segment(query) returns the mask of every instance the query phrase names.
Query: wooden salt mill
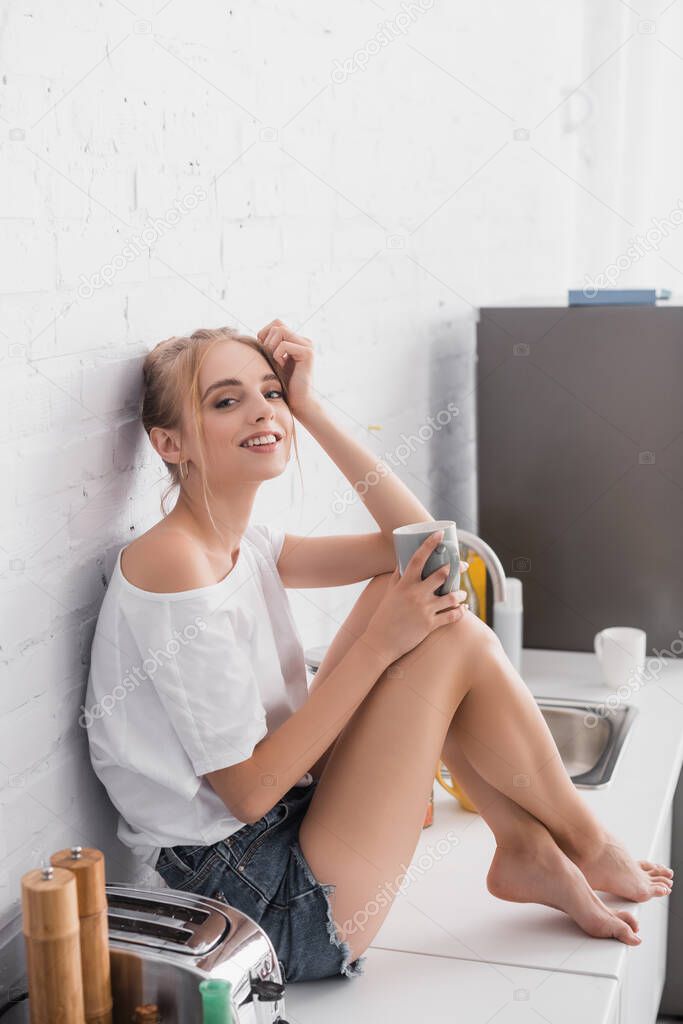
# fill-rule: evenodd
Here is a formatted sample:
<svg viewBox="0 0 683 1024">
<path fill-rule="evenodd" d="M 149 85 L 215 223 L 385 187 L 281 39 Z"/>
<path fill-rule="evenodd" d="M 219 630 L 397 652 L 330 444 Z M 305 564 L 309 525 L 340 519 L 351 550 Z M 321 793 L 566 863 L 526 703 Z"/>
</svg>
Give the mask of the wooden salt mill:
<svg viewBox="0 0 683 1024">
<path fill-rule="evenodd" d="M 30 1018 L 31 1024 L 84 1024 L 84 1000 L 81 969 L 77 891 L 76 881 L 70 871 L 46 866 L 28 872 L 21 877 L 21 885 L 23 929 L 26 947 Z"/>
<path fill-rule="evenodd" d="M 52 853 L 50 860 L 54 867 L 70 871 L 75 877 L 80 928 L 80 942 L 85 1018 L 86 1024 L 112 1024 L 112 1011 L 113 1007 L 107 914 L 108 905 L 106 896 L 104 856 L 99 849 L 75 846 Z"/>
</svg>

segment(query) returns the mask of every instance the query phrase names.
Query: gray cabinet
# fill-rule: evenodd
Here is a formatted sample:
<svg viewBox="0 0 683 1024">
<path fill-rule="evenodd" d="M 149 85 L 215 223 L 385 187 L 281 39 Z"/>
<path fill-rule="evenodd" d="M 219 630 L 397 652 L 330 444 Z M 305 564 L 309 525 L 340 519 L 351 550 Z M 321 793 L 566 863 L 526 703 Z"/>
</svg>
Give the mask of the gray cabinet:
<svg viewBox="0 0 683 1024">
<path fill-rule="evenodd" d="M 499 553 L 508 574 L 524 581 L 525 647 L 589 651 L 596 631 L 610 625 L 634 625 L 648 631 L 648 649 L 668 650 L 674 639 L 683 637 L 683 308 L 561 308 L 481 308 L 477 328 L 477 418 L 478 532 Z"/>
</svg>

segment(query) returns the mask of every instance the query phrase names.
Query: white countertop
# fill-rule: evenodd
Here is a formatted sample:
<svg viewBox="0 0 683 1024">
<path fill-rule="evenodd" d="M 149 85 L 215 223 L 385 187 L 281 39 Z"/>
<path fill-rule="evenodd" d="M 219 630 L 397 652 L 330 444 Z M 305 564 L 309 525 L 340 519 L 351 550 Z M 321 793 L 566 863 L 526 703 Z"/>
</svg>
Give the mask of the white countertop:
<svg viewBox="0 0 683 1024">
<path fill-rule="evenodd" d="M 287 1015 L 292 1024 L 311 1024 L 324 1004 L 326 1021 L 351 1020 L 359 1023 L 376 1019 L 376 1007 L 393 1010 L 392 1021 L 412 1021 L 414 1013 L 433 1021 L 441 1018 L 425 1012 L 416 992 L 426 969 L 434 976 L 434 985 L 474 986 L 482 997 L 467 1002 L 469 1021 L 487 1020 L 498 1008 L 485 1012 L 491 993 L 506 994 L 497 1005 L 508 1007 L 495 1020 L 516 1021 L 513 1010 L 528 1012 L 530 1003 L 512 998 L 509 981 L 500 987 L 513 968 L 540 973 L 529 976 L 529 992 L 560 985 L 563 972 L 576 984 L 576 975 L 605 981 L 597 987 L 606 1000 L 604 1012 L 589 1019 L 611 1020 L 608 1011 L 613 994 L 608 979 L 623 980 L 628 957 L 638 956 L 647 942 L 647 928 L 641 923 L 642 946 L 630 948 L 618 941 L 590 938 L 565 915 L 548 907 L 504 902 L 489 895 L 484 882 L 495 847 L 494 837 L 480 816 L 464 811 L 456 801 L 435 783 L 433 825 L 422 831 L 413 859 L 414 865 L 452 830 L 458 837 L 445 854 L 433 857 L 428 871 L 418 873 L 399 894 L 367 953 L 366 975 L 352 979 L 339 978 L 287 986 Z M 608 829 L 621 839 L 635 858 L 650 858 L 666 819 L 683 761 L 683 660 L 671 658 L 659 663 L 662 671 L 628 700 L 639 711 L 610 783 L 605 789 L 579 791 Z M 604 702 L 612 692 L 601 681 L 595 656 L 587 653 L 524 650 L 521 674 L 536 696 L 580 698 Z M 608 905 L 629 910 L 637 917 L 668 913 L 666 897 L 638 904 L 601 894 Z M 389 999 L 385 973 L 393 962 L 392 985 L 395 995 Z M 555 1024 L 566 1019 L 557 1013 L 562 1001 L 558 989 L 552 1019 Z M 449 1020 L 462 1001 L 452 1000 Z"/>
<path fill-rule="evenodd" d="M 617 1024 L 619 993 L 615 979 L 534 970 L 389 951 L 373 948 L 369 951 L 366 976 L 296 983 L 287 986 L 285 1015 L 289 1024 L 414 1024 L 502 1024 L 566 1024 L 599 1019 L 607 1024 Z"/>
</svg>

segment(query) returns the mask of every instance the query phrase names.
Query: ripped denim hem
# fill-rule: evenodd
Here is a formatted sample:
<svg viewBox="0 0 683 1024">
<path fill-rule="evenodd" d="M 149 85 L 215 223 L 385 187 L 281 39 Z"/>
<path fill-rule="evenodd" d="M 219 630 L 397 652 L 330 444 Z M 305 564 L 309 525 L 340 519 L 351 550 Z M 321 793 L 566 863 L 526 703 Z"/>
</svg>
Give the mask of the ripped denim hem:
<svg viewBox="0 0 683 1024">
<path fill-rule="evenodd" d="M 337 885 L 320 883 L 311 870 L 298 842 L 294 842 L 291 848 L 298 862 L 302 867 L 306 876 L 311 883 L 321 888 L 325 897 L 327 918 L 326 923 L 327 931 L 331 944 L 338 948 L 342 954 L 342 962 L 339 973 L 347 977 L 363 975 L 367 956 L 360 956 L 350 964 L 351 950 L 346 941 L 338 934 L 332 914 L 332 910 L 329 895 L 335 891 Z"/>
</svg>

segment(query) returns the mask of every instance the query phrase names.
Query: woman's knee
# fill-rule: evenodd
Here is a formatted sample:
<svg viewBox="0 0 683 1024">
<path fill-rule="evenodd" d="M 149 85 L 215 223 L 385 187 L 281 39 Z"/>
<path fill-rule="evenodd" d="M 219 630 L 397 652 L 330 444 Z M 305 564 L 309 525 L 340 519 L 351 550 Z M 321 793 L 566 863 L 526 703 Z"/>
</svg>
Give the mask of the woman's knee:
<svg viewBox="0 0 683 1024">
<path fill-rule="evenodd" d="M 433 649 L 436 657 L 441 658 L 445 649 L 452 664 L 461 660 L 466 664 L 471 664 L 474 657 L 480 660 L 485 657 L 498 655 L 502 649 L 499 639 L 491 627 L 468 609 L 464 609 L 460 618 L 435 629 L 414 649 L 419 656 Z M 403 658 L 408 658 L 412 652 L 408 652 Z"/>
<path fill-rule="evenodd" d="M 464 633 L 468 641 L 474 644 L 484 645 L 489 647 L 496 648 L 500 646 L 500 642 L 497 635 L 491 627 L 474 613 L 466 608 L 464 615 L 460 621 L 450 624 L 456 627 L 461 627 L 460 634 L 456 630 L 450 635 L 456 638 L 461 637 Z"/>
<path fill-rule="evenodd" d="M 433 646 L 440 648 L 444 645 L 460 653 L 470 655 L 476 652 L 495 655 L 502 653 L 502 645 L 492 628 L 469 609 L 464 609 L 462 615 L 455 621 L 438 626 L 430 633 L 414 648 L 395 660 L 394 665 L 400 664 L 403 659 L 409 659 L 412 651 L 416 652 L 415 656 L 420 657 Z M 357 613 L 372 614 L 388 586 L 393 573 L 381 573 L 371 578 L 357 601 Z"/>
<path fill-rule="evenodd" d="M 470 665 L 475 664 L 482 666 L 500 658 L 504 653 L 500 639 L 491 627 L 473 612 L 466 610 L 461 621 L 450 624 L 455 627 L 461 626 L 460 630 L 454 629 L 450 635 L 453 649 L 461 650 Z"/>
</svg>

